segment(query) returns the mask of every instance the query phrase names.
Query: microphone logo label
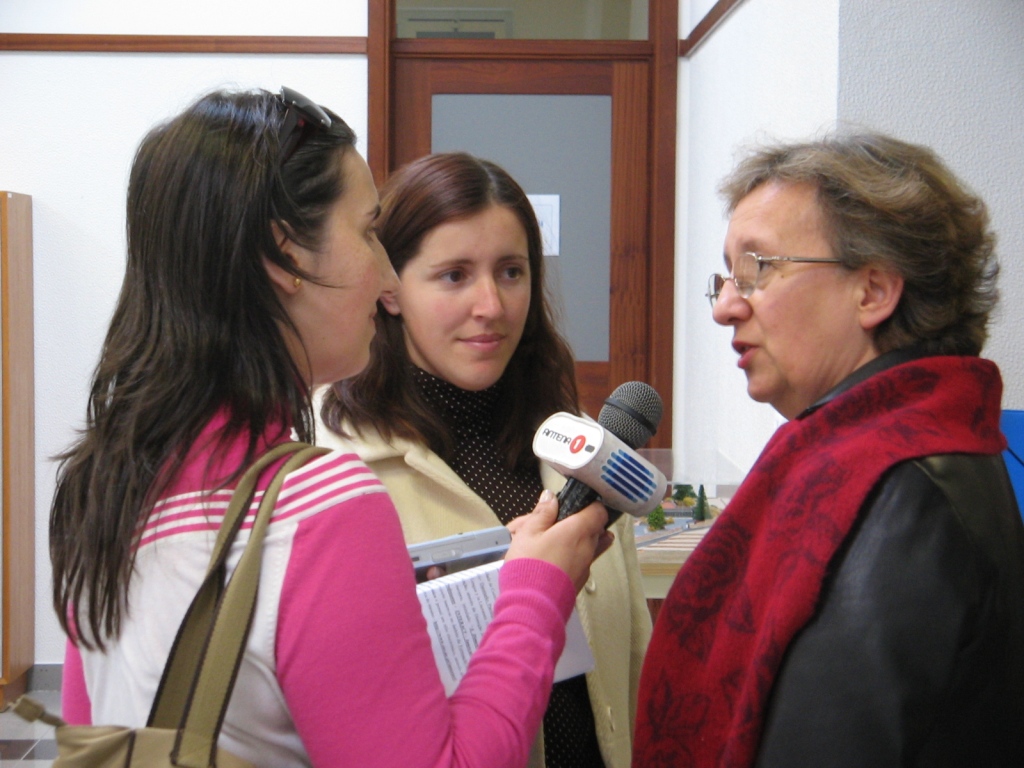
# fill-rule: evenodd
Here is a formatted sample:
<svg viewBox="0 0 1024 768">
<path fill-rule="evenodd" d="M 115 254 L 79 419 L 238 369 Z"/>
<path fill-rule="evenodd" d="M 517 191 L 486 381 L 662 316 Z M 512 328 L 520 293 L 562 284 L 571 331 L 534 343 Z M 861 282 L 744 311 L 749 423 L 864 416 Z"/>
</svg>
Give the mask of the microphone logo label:
<svg viewBox="0 0 1024 768">
<path fill-rule="evenodd" d="M 549 428 L 543 429 L 543 436 L 551 439 L 559 443 L 570 443 L 576 441 L 571 441 L 569 437 L 557 432 Z M 575 452 L 570 444 L 570 450 Z"/>
<path fill-rule="evenodd" d="M 533 449 L 537 457 L 558 467 L 577 469 L 590 463 L 601 450 L 605 440 L 605 429 L 594 421 L 562 412 L 551 415 L 541 424 L 534 436 Z"/>
</svg>

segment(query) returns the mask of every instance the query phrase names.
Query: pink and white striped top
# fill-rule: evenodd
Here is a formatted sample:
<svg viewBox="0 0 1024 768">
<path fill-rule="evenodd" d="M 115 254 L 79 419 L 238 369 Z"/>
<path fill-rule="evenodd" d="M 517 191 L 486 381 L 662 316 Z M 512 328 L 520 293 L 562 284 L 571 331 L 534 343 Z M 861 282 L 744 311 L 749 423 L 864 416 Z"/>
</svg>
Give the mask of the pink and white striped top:
<svg viewBox="0 0 1024 768">
<path fill-rule="evenodd" d="M 547 701 L 554 665 L 564 643 L 564 628 L 576 596 L 569 578 L 556 567 L 537 560 L 511 560 L 501 571 L 501 592 L 493 621 L 458 691 L 446 699 L 433 659 L 397 514 L 381 483 L 354 453 L 336 451 L 315 459 L 287 477 L 267 533 L 256 614 L 221 736 L 221 746 L 259 766 L 524 766 Z M 175 633 L 203 576 L 232 488 L 209 491 L 244 460 L 245 441 L 215 453 L 212 440 L 225 421 L 215 418 L 201 436 L 166 497 L 156 505 L 139 534 L 136 566 L 129 590 L 129 612 L 120 636 L 101 654 L 69 645 L 64 672 L 63 709 L 69 722 L 144 726 Z M 253 520 L 249 517 L 232 550 L 227 568 L 234 569 Z M 272 472 L 268 471 L 258 488 L 251 515 Z"/>
</svg>

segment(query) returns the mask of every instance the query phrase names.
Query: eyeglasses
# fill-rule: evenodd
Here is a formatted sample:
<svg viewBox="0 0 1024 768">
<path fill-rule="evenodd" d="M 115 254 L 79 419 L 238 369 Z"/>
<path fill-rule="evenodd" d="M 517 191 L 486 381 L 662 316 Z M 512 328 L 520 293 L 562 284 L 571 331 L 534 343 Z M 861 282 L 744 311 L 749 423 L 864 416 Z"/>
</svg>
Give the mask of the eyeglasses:
<svg viewBox="0 0 1024 768">
<path fill-rule="evenodd" d="M 713 309 L 726 281 L 732 280 L 737 291 L 742 298 L 747 300 L 758 287 L 763 273 L 763 268 L 767 263 L 784 262 L 809 263 L 842 263 L 840 259 L 830 258 L 797 257 L 781 256 L 766 256 L 753 252 L 743 252 L 733 261 L 731 275 L 711 274 L 706 295 Z"/>
<path fill-rule="evenodd" d="M 329 130 L 333 121 L 320 106 L 305 96 L 292 89 L 282 86 L 280 96 L 287 109 L 284 120 L 279 131 L 280 143 L 280 165 L 283 166 L 291 157 L 301 144 L 310 134 L 312 129 Z"/>
</svg>

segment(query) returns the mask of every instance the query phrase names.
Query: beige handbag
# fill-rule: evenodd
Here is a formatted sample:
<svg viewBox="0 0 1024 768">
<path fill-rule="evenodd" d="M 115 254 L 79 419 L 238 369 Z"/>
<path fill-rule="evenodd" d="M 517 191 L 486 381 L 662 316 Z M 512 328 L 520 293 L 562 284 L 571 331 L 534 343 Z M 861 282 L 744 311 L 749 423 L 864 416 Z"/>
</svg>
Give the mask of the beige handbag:
<svg viewBox="0 0 1024 768">
<path fill-rule="evenodd" d="M 58 754 L 53 768 L 221 768 L 252 768 L 252 764 L 217 747 L 217 740 L 243 654 L 255 606 L 262 558 L 262 541 L 286 475 L 313 457 L 329 450 L 296 442 L 276 446 L 256 460 L 243 475 L 231 499 L 214 548 L 207 574 L 181 625 L 170 654 L 145 728 L 134 729 L 116 726 L 70 726 L 25 695 L 14 703 L 14 711 L 27 720 L 39 720 L 54 725 Z M 246 548 L 226 588 L 224 584 L 225 564 L 230 547 L 250 507 L 258 477 L 270 463 L 289 453 L 293 454 L 277 472 L 263 496 Z"/>
</svg>

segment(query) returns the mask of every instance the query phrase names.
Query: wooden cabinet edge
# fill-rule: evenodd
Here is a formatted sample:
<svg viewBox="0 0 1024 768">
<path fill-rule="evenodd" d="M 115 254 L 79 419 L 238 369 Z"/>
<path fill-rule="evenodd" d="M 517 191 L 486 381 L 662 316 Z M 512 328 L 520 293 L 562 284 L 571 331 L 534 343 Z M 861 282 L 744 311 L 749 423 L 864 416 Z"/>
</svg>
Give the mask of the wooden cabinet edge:
<svg viewBox="0 0 1024 768">
<path fill-rule="evenodd" d="M 2 257 L 0 288 L 2 292 L 2 440 L 3 472 L 2 523 L 3 527 L 2 664 L 0 668 L 0 702 L 18 694 L 25 687 L 27 671 L 34 662 L 35 606 L 35 579 L 34 575 L 35 531 L 34 360 L 32 249 L 32 212 L 30 196 L 0 190 L 0 250 Z"/>
</svg>

